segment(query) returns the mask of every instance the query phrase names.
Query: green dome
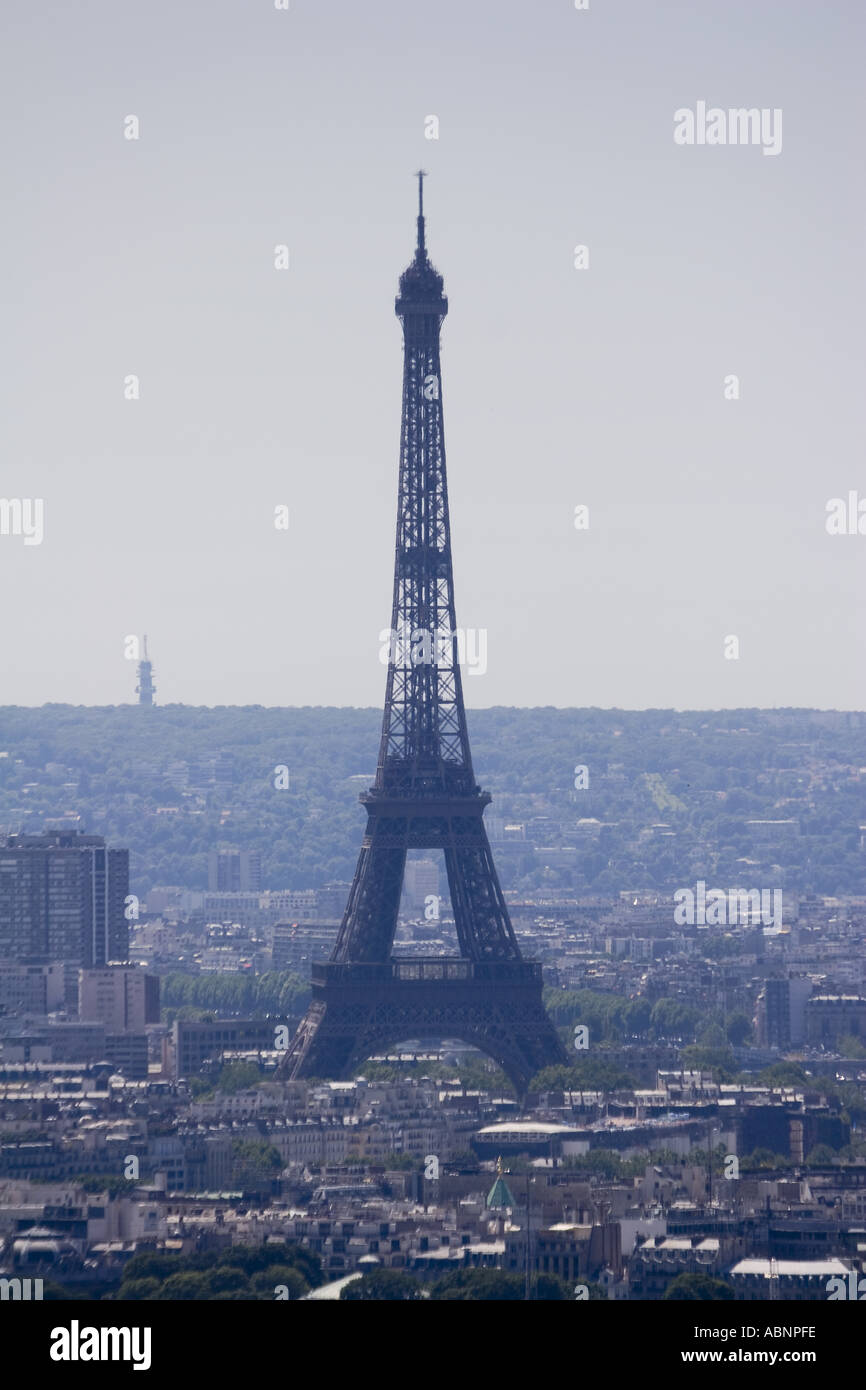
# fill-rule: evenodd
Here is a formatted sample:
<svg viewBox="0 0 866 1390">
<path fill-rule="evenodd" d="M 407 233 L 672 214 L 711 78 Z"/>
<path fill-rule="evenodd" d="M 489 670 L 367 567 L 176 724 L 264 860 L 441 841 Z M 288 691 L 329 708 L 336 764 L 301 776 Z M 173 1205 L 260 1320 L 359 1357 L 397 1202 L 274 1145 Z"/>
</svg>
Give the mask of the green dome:
<svg viewBox="0 0 866 1390">
<path fill-rule="evenodd" d="M 486 1199 L 486 1207 L 491 1208 L 515 1208 L 515 1201 L 503 1177 L 499 1173 Z"/>
</svg>

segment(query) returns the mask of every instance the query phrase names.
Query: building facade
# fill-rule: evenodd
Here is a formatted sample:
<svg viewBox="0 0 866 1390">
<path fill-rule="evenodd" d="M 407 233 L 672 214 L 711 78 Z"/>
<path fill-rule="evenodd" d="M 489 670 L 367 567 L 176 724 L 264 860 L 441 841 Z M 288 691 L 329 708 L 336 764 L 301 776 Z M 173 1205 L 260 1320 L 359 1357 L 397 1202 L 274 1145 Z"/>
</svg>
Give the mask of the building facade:
<svg viewBox="0 0 866 1390">
<path fill-rule="evenodd" d="M 38 964 L 62 960 L 85 968 L 128 959 L 128 923 L 125 915 L 129 886 L 129 850 L 107 848 L 104 838 L 75 831 L 7 835 L 0 846 L 0 960 Z"/>
</svg>

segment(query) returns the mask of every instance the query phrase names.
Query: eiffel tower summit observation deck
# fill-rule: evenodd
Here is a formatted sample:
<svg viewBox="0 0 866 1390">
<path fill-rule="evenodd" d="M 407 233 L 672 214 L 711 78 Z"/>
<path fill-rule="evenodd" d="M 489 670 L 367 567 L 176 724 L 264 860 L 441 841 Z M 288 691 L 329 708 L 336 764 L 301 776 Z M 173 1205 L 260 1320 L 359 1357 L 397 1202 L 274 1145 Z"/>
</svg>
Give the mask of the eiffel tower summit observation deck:
<svg viewBox="0 0 866 1390">
<path fill-rule="evenodd" d="M 414 258 L 401 277 L 394 309 L 403 326 L 404 359 L 391 646 L 378 765 L 374 785 L 360 798 L 367 812 L 366 834 L 331 961 L 313 966 L 311 1005 L 283 1060 L 284 1075 L 343 1078 L 372 1053 L 414 1036 L 435 1034 L 470 1042 L 497 1061 L 522 1092 L 539 1068 L 568 1060 L 542 1004 L 541 965 L 522 959 L 493 861 L 482 814 L 492 798 L 475 781 L 467 732 L 456 627 L 446 470 L 439 338 L 448 305 L 443 282 L 427 254 L 423 202 L 423 173 L 418 174 L 417 237 Z M 407 850 L 419 848 L 443 850 L 460 956 L 404 959 L 392 956 Z"/>
</svg>

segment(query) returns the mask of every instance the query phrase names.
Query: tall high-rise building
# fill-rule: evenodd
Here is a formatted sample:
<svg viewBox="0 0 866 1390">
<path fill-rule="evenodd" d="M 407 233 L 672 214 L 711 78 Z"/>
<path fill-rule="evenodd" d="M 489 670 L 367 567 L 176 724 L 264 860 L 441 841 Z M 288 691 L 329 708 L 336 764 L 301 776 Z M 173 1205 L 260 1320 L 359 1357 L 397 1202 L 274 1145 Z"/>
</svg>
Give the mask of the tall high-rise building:
<svg viewBox="0 0 866 1390">
<path fill-rule="evenodd" d="M 160 1019 L 159 998 L 159 979 L 134 966 L 122 964 L 115 964 L 95 969 L 79 971 L 78 1014 L 81 1022 L 102 1022 L 110 1034 L 143 1031 L 147 1023 L 158 1023 Z"/>
<path fill-rule="evenodd" d="M 147 646 L 147 637 L 145 633 L 143 640 L 143 656 L 138 665 L 138 674 L 139 682 L 136 688 L 136 692 L 139 696 L 139 706 L 153 706 L 154 702 L 155 689 L 152 676 L 152 664 L 148 657 Z"/>
<path fill-rule="evenodd" d="M 228 849 L 210 852 L 208 870 L 208 892 L 257 892 L 261 890 L 261 856 L 259 851 L 244 851 Z"/>
<path fill-rule="evenodd" d="M 783 1048 L 801 1044 L 806 1036 L 806 1005 L 813 992 L 813 983 L 808 977 L 792 976 L 788 978 L 770 978 L 766 980 L 757 1000 L 755 1022 L 759 1045 Z"/>
<path fill-rule="evenodd" d="M 129 850 L 107 848 L 104 838 L 75 831 L 51 831 L 38 834 L 12 834 L 0 841 L 0 960 L 34 963 L 61 961 L 84 968 L 128 959 L 128 923 L 125 914 L 129 885 Z"/>
</svg>

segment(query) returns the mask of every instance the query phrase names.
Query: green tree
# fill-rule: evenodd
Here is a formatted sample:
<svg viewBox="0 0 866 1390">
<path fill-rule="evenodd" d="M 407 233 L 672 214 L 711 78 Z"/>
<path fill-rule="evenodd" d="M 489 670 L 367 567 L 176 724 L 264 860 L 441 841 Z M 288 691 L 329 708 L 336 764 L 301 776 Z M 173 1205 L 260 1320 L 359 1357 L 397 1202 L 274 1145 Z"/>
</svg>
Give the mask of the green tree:
<svg viewBox="0 0 866 1390">
<path fill-rule="evenodd" d="M 684 1273 L 677 1276 L 668 1287 L 664 1295 L 665 1300 L 678 1301 L 689 1300 L 712 1301 L 734 1301 L 736 1292 L 727 1281 L 704 1274 L 692 1273 Z"/>
<path fill-rule="evenodd" d="M 700 1017 L 699 1011 L 675 999 L 661 998 L 654 1004 L 651 1015 L 651 1027 L 655 1036 L 659 1038 L 694 1038 L 695 1029 Z"/>
<path fill-rule="evenodd" d="M 742 1046 L 751 1037 L 753 1028 L 752 1021 L 745 1012 L 733 1012 L 727 1019 L 726 1033 L 728 1042 L 733 1046 Z"/>
<path fill-rule="evenodd" d="M 272 1181 L 282 1168 L 282 1159 L 278 1149 L 264 1140 L 249 1140 L 237 1139 L 232 1142 L 233 1159 L 231 1179 L 233 1186 L 244 1192 L 269 1192 Z"/>
<path fill-rule="evenodd" d="M 525 1298 L 525 1276 L 500 1270 L 488 1269 L 462 1269 L 447 1273 L 432 1285 L 430 1299 L 442 1301 L 519 1301 Z"/>
<path fill-rule="evenodd" d="M 838 1162 L 838 1158 L 836 1152 L 826 1144 L 818 1144 L 807 1154 L 805 1162 L 807 1167 L 815 1167 L 831 1165 Z"/>
<path fill-rule="evenodd" d="M 340 1294 L 340 1301 L 417 1301 L 423 1297 L 422 1288 L 418 1281 L 411 1276 L 400 1271 L 385 1269 L 378 1269 L 365 1274 L 360 1278 L 343 1287 Z"/>
<path fill-rule="evenodd" d="M 225 1250 L 197 1252 L 186 1256 L 170 1255 L 149 1251 L 136 1256 L 127 1264 L 117 1297 L 121 1299 L 146 1297 L 205 1300 L 231 1298 L 259 1299 L 273 1297 L 273 1290 L 279 1283 L 288 1285 L 291 1298 L 299 1297 L 310 1288 L 320 1286 L 324 1280 L 320 1259 L 313 1252 L 291 1242 L 269 1242 L 256 1246 L 234 1246 Z"/>
<path fill-rule="evenodd" d="M 430 1288 L 430 1299 L 440 1301 L 520 1301 L 526 1298 L 526 1283 L 524 1275 L 496 1269 L 462 1269 L 451 1271 L 437 1279 Z M 574 1298 L 574 1288 L 556 1275 L 543 1272 L 531 1274 L 530 1296 L 533 1301 L 567 1301 Z"/>
<path fill-rule="evenodd" d="M 86 1173 L 73 1178 L 72 1182 L 81 1187 L 89 1193 L 94 1194 L 108 1193 L 109 1197 L 123 1194 L 130 1191 L 136 1187 L 136 1181 L 118 1176 L 116 1173 L 106 1173 L 102 1174 Z"/>
<path fill-rule="evenodd" d="M 192 1301 L 205 1300 L 210 1296 L 211 1290 L 206 1274 L 192 1271 L 186 1271 L 173 1274 L 165 1281 L 156 1297 L 162 1301 Z"/>
<path fill-rule="evenodd" d="M 153 1277 L 142 1278 L 124 1279 L 117 1297 L 124 1300 L 136 1301 L 155 1298 L 160 1288 L 160 1280 Z"/>
<path fill-rule="evenodd" d="M 540 1301 L 566 1301 L 574 1298 L 574 1288 L 553 1273 L 539 1272 L 531 1277 L 530 1295 L 533 1300 Z M 590 1299 L 592 1299 L 592 1289 L 590 1289 Z"/>
<path fill-rule="evenodd" d="M 758 1075 L 758 1079 L 762 1084 L 770 1086 L 795 1086 L 809 1083 L 810 1079 L 805 1070 L 800 1064 L 788 1061 L 781 1061 L 764 1068 Z"/>
<path fill-rule="evenodd" d="M 246 1274 L 243 1270 L 226 1265 L 221 1265 L 208 1272 L 204 1277 L 207 1292 L 203 1296 L 211 1299 L 221 1294 L 240 1291 L 249 1292 L 250 1282 Z"/>
<path fill-rule="evenodd" d="M 142 1278 L 152 1278 L 163 1280 L 181 1269 L 181 1260 L 180 1256 L 150 1251 L 144 1251 L 133 1256 L 124 1267 L 123 1282 L 132 1281 Z"/>
<path fill-rule="evenodd" d="M 262 1081 L 262 1076 L 259 1068 L 251 1063 L 243 1062 L 235 1062 L 223 1066 L 216 1082 L 217 1089 L 228 1095 L 234 1095 L 241 1091 L 254 1087 Z"/>
<path fill-rule="evenodd" d="M 303 1298 L 309 1290 L 309 1285 L 299 1270 L 292 1266 L 282 1265 L 274 1265 L 251 1276 L 250 1284 L 257 1294 L 266 1296 L 272 1299 L 276 1298 L 276 1288 L 286 1288 L 289 1302 Z"/>
<path fill-rule="evenodd" d="M 605 1090 L 632 1089 L 635 1084 L 633 1076 L 618 1065 L 606 1059 L 602 1050 L 595 1054 L 574 1055 L 576 1059 L 570 1066 L 556 1065 L 544 1068 L 531 1079 L 530 1086 L 531 1091 L 562 1090 Z"/>
<path fill-rule="evenodd" d="M 774 1153 L 767 1148 L 759 1147 L 750 1154 L 743 1156 L 740 1162 L 740 1168 L 742 1172 L 773 1171 L 791 1167 L 791 1161 L 788 1157 Z"/>
<path fill-rule="evenodd" d="M 717 1082 L 731 1082 L 737 1074 L 737 1065 L 729 1045 L 715 1046 L 694 1045 L 683 1048 L 680 1053 L 680 1063 L 683 1068 L 710 1072 Z"/>
</svg>

